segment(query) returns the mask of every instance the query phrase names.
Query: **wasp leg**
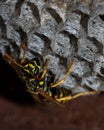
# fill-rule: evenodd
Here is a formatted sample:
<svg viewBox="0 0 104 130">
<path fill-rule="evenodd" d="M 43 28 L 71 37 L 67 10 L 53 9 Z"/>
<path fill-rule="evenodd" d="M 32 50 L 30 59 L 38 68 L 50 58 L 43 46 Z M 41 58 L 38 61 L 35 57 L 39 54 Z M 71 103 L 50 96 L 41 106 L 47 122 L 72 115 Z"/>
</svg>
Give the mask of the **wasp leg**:
<svg viewBox="0 0 104 130">
<path fill-rule="evenodd" d="M 41 76 L 41 79 L 43 79 L 47 71 L 49 62 L 50 62 L 50 59 L 47 59 L 44 66 L 45 66 Z"/>
<path fill-rule="evenodd" d="M 47 92 L 43 92 L 45 91 L 41 89 L 41 90 L 38 91 L 38 93 L 46 99 L 46 100 L 56 104 L 59 106 L 64 108 L 66 106 L 64 106 L 55 100 L 47 94 L 45 93 Z M 43 103 L 38 96 L 39 95 L 35 93 L 35 92 L 27 90 L 32 96 L 34 99 L 40 103 Z"/>
<path fill-rule="evenodd" d="M 51 102 L 55 103 L 59 105 L 60 104 L 56 101 L 54 99 L 44 92 L 44 90 L 40 89 L 42 90 L 40 90 L 37 92 L 47 100 Z M 31 96 L 39 102 L 41 103 L 43 102 L 39 99 L 38 94 L 35 93 L 35 92 L 28 90 L 26 91 L 28 92 L 33 95 Z"/>
<path fill-rule="evenodd" d="M 70 65 L 68 70 L 65 75 L 62 79 L 55 83 L 50 85 L 50 88 L 52 88 L 56 87 L 64 82 L 70 73 L 74 65 L 75 61 L 73 60 L 72 59 L 71 65 Z"/>
<path fill-rule="evenodd" d="M 69 101 L 75 98 L 77 98 L 81 96 L 88 95 L 92 95 L 100 93 L 100 91 L 90 91 L 88 92 L 81 92 L 72 96 L 71 95 L 64 97 L 55 99 L 59 102 L 64 101 Z"/>
<path fill-rule="evenodd" d="M 26 46 L 24 42 L 21 44 L 21 46 L 23 50 L 23 55 L 21 61 L 22 66 L 23 65 L 25 61 L 26 48 Z"/>
</svg>

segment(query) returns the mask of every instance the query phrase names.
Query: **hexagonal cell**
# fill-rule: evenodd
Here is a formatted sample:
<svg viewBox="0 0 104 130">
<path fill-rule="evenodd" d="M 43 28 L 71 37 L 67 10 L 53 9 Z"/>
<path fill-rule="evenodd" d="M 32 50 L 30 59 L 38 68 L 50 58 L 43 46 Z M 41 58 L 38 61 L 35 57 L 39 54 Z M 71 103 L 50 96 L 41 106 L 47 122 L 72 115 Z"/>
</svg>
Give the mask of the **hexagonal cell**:
<svg viewBox="0 0 104 130">
<path fill-rule="evenodd" d="M 94 37 L 95 38 L 99 41 L 104 45 L 104 34 L 103 36 L 104 32 L 104 22 L 103 18 L 104 10 L 104 3 L 100 3 L 102 4 L 98 4 L 98 6 L 93 9 L 92 14 L 88 22 L 88 34 L 90 37 Z"/>
<path fill-rule="evenodd" d="M 33 33 L 34 34 L 31 34 L 28 38 L 28 49 L 33 50 L 33 51 L 38 53 L 41 54 L 42 54 L 43 51 L 45 47 L 44 45 L 44 41 L 39 37 Z"/>
<path fill-rule="evenodd" d="M 76 59 L 75 62 L 75 64 L 72 70 L 72 73 L 76 76 L 80 78 L 84 76 L 83 75 L 87 73 L 91 73 L 91 70 L 88 63 L 84 61 L 81 61 Z"/>
<path fill-rule="evenodd" d="M 68 31 L 66 32 L 70 32 L 69 33 L 74 35 L 78 38 L 80 34 L 81 28 L 80 29 L 81 25 L 80 24 L 81 16 L 74 13 L 71 13 L 67 15 L 67 18 L 62 29 L 63 30 Z"/>
<path fill-rule="evenodd" d="M 45 9 L 47 8 L 43 8 L 41 12 L 41 25 L 36 31 L 39 33 L 44 35 L 50 39 L 53 40 L 57 31 L 57 23 L 55 19 L 49 14 L 51 13 L 47 13 L 49 12 Z"/>
<path fill-rule="evenodd" d="M 103 77 L 104 77 L 104 56 L 100 55 L 97 55 L 95 59 L 95 61 L 93 67 L 93 71 Z"/>
<path fill-rule="evenodd" d="M 90 88 L 94 90 L 98 90 L 100 85 L 101 85 L 101 82 L 99 78 L 95 75 L 88 75 L 90 76 L 83 77 L 81 84 L 83 87 L 85 85 Z"/>
<path fill-rule="evenodd" d="M 52 1 L 47 1 L 46 7 L 47 11 L 51 14 L 51 16 L 58 22 L 56 23 L 65 22 L 66 18 L 66 14 L 67 4 L 66 2 L 62 3 L 64 2 L 60 1 L 50 0 Z"/>
<path fill-rule="evenodd" d="M 4 20 L 6 24 L 7 22 L 8 24 L 9 20 L 11 20 L 11 18 L 15 11 L 15 5 L 17 1 L 18 0 L 9 0 L 5 2 L 1 2 L 0 5 L 0 14 Z"/>
<path fill-rule="evenodd" d="M 90 62 L 93 61 L 94 61 L 94 55 L 93 51 L 92 53 L 90 49 L 86 48 L 80 48 L 78 51 L 78 55 L 82 58 Z"/>
<path fill-rule="evenodd" d="M 15 29 L 12 25 L 8 24 L 7 27 L 7 37 L 8 39 L 12 39 L 12 41 L 15 41 L 16 45 L 19 46 L 20 46 L 22 41 L 21 42 L 21 37 L 18 31 L 15 30 Z M 16 26 L 16 25 L 15 24 L 15 26 Z"/>
<path fill-rule="evenodd" d="M 39 22 L 35 16 L 33 15 L 31 7 L 27 4 L 29 3 L 24 2 L 20 10 L 20 14 L 18 15 L 16 19 L 14 19 L 14 22 L 19 26 L 25 31 L 28 33 L 32 32 L 31 31 L 31 29 L 36 28 L 38 25 L 39 27 Z"/>
<path fill-rule="evenodd" d="M 97 48 L 94 44 L 93 40 L 88 39 L 90 38 L 85 37 L 84 38 L 80 38 L 78 41 L 78 54 L 79 56 L 87 61 L 92 62 L 90 61 L 94 61 L 95 57 L 95 53 L 97 53 L 98 49 Z"/>
<path fill-rule="evenodd" d="M 72 49 L 71 51 L 72 45 L 71 47 L 70 39 L 63 34 L 59 33 L 61 34 L 57 34 L 56 36 L 55 43 L 53 43 L 52 42 L 51 47 L 53 51 L 54 52 L 59 55 L 65 57 L 67 57 L 71 55 Z"/>
</svg>

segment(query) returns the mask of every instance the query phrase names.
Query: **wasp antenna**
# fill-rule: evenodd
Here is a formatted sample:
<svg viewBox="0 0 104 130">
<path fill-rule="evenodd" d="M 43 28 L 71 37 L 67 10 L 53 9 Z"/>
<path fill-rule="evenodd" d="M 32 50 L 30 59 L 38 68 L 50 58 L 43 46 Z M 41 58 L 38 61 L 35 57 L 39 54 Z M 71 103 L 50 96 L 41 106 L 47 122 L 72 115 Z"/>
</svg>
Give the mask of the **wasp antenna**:
<svg viewBox="0 0 104 130">
<path fill-rule="evenodd" d="M 65 75 L 62 79 L 53 84 L 51 84 L 50 88 L 52 88 L 56 87 L 64 82 L 70 73 L 75 63 L 75 60 L 73 59 L 68 69 L 68 70 Z"/>
<path fill-rule="evenodd" d="M 41 79 L 44 78 L 45 75 L 47 71 L 49 62 L 50 62 L 50 59 L 47 59 L 45 63 L 45 67 L 42 73 L 41 78 Z"/>
<path fill-rule="evenodd" d="M 23 56 L 21 60 L 21 64 L 24 64 L 25 60 L 26 48 L 26 44 L 25 46 L 24 40 L 21 45 L 21 46 L 23 50 Z"/>
<path fill-rule="evenodd" d="M 19 67 L 23 68 L 23 66 L 17 63 L 9 54 L 5 53 L 5 57 L 11 61 L 11 62 Z"/>
</svg>

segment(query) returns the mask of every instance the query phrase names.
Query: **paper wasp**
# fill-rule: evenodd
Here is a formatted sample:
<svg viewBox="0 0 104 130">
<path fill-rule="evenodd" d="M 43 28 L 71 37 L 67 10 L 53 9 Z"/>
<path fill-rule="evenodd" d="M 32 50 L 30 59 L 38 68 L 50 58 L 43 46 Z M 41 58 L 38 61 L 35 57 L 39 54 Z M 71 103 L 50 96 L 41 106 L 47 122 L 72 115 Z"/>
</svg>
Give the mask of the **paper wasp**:
<svg viewBox="0 0 104 130">
<path fill-rule="evenodd" d="M 72 60 L 64 77 L 55 83 L 47 80 L 47 76 L 46 76 L 48 68 L 48 65 L 50 61 L 50 59 L 47 59 L 43 68 L 42 65 L 41 67 L 39 58 L 36 58 L 32 59 L 25 63 L 25 58 L 26 48 L 24 44 L 22 47 L 24 51 L 23 56 L 20 63 L 17 63 L 9 54 L 5 53 L 5 57 L 12 62 L 11 63 L 11 64 L 18 74 L 18 75 L 23 81 L 26 85 L 26 89 L 34 98 L 40 102 L 41 101 L 46 101 L 51 103 L 52 102 L 59 104 L 64 103 L 78 97 L 85 95 L 95 94 L 99 92 L 97 91 L 79 92 L 79 93 L 72 95 L 74 94 L 70 94 L 69 90 L 68 90 L 64 88 L 58 87 L 58 86 L 64 82 L 69 75 L 73 67 L 75 62 L 74 59 Z"/>
</svg>

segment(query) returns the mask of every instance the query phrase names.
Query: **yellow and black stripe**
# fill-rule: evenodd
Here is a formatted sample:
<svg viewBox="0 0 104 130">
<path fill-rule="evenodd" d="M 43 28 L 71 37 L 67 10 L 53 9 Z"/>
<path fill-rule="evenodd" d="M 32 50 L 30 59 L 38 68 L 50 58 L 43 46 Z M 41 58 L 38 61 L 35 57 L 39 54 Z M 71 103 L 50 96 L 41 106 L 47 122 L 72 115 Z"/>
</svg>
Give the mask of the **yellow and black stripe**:
<svg viewBox="0 0 104 130">
<path fill-rule="evenodd" d="M 50 96 L 56 100 L 56 99 L 68 96 L 70 92 L 70 91 L 64 88 L 50 88 L 52 89 L 48 89 L 48 92 L 49 96 Z M 60 103 L 63 103 L 67 101 L 65 101 L 60 101 Z"/>
<path fill-rule="evenodd" d="M 40 72 L 41 67 L 39 61 L 37 63 L 36 59 L 34 59 L 30 61 L 23 66 L 25 68 L 23 70 L 29 74 L 31 74 L 35 76 L 39 74 Z"/>
</svg>

